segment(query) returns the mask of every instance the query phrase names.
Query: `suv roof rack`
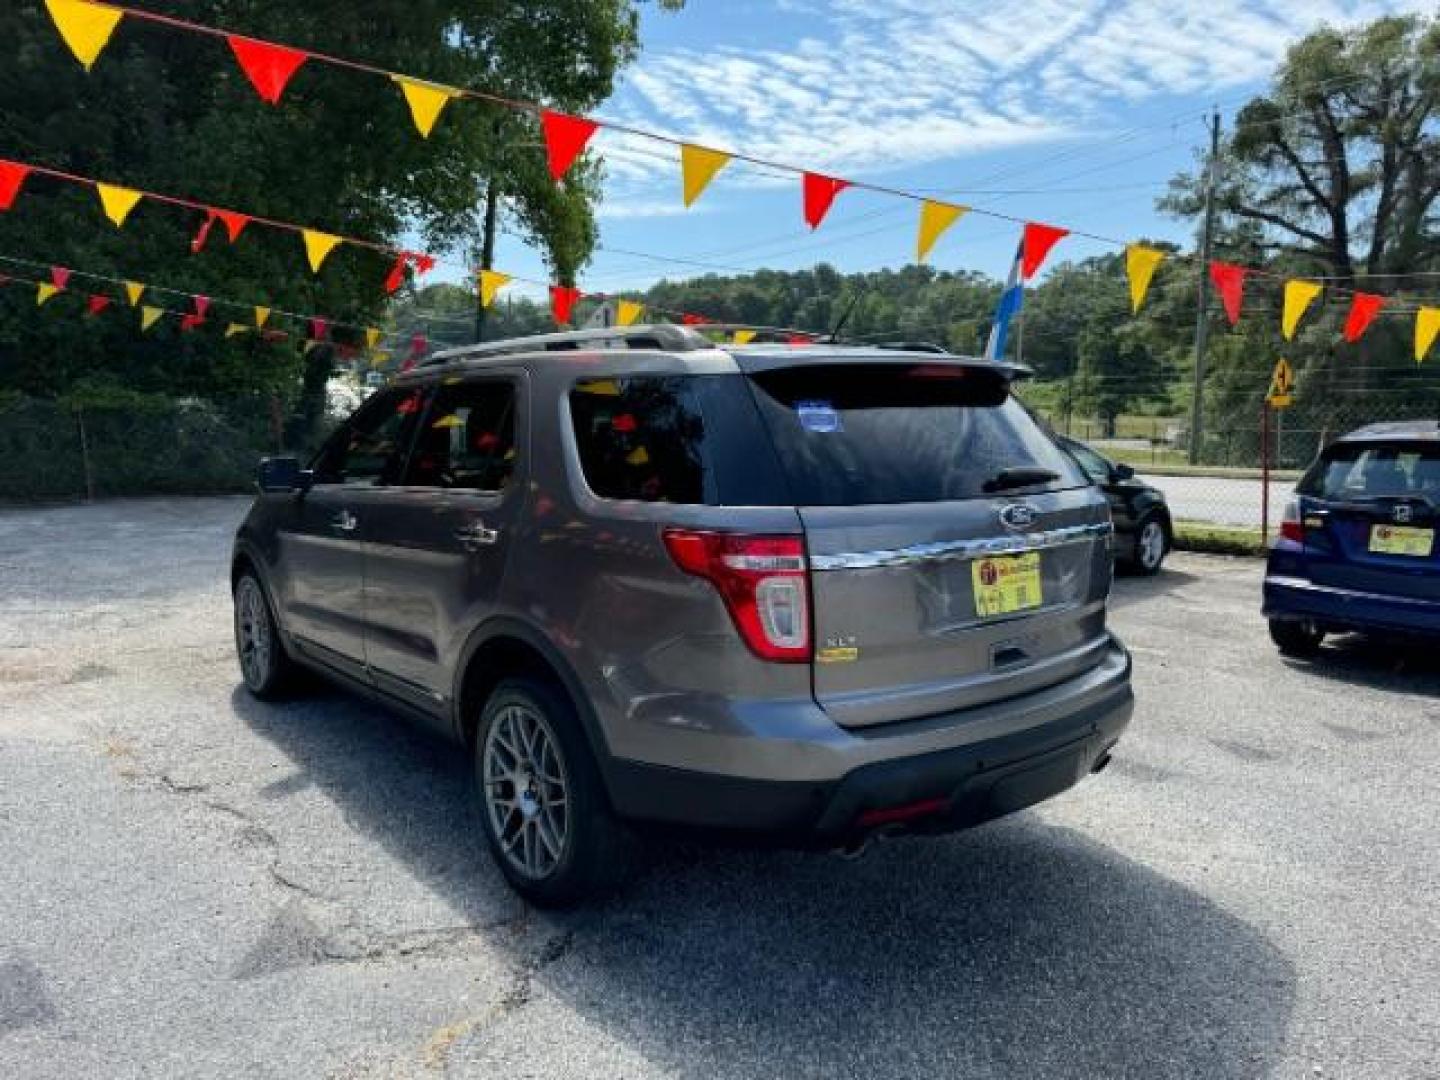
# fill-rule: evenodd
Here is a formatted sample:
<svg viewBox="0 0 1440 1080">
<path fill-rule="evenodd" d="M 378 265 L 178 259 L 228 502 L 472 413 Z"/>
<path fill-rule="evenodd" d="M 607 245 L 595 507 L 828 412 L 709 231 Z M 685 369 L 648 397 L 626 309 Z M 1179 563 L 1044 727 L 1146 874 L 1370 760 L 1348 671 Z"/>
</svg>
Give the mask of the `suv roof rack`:
<svg viewBox="0 0 1440 1080">
<path fill-rule="evenodd" d="M 560 352 L 587 349 L 617 349 L 686 352 L 715 348 L 715 343 L 688 327 L 665 323 L 625 327 L 597 328 L 513 338 L 462 346 L 438 352 L 422 361 L 420 367 L 429 367 L 464 360 L 546 351 Z"/>
</svg>

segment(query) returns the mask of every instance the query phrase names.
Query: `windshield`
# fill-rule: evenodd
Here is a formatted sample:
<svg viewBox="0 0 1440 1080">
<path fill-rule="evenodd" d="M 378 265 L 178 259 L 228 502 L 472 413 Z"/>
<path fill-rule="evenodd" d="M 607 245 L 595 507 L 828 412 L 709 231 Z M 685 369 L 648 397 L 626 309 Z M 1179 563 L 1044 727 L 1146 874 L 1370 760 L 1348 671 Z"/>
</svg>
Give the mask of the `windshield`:
<svg viewBox="0 0 1440 1080">
<path fill-rule="evenodd" d="M 1440 444 L 1428 443 L 1341 444 L 1330 447 L 1297 488 L 1302 495 L 1336 501 L 1361 501 L 1419 497 L 1440 505 Z"/>
<path fill-rule="evenodd" d="M 1081 487 L 1088 483 L 1072 459 L 1060 450 L 1009 395 L 1007 382 L 994 372 L 958 365 L 820 365 L 778 369 L 752 375 L 756 398 L 797 505 L 828 506 L 944 501 L 992 497 L 992 492 L 1023 493 Z"/>
</svg>

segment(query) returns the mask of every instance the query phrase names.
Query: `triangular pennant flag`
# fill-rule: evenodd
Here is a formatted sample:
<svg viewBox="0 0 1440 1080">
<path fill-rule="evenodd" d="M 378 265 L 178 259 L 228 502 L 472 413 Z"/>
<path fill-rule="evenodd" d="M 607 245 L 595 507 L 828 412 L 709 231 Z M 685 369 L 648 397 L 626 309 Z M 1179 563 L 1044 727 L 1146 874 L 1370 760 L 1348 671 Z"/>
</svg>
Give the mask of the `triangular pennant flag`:
<svg viewBox="0 0 1440 1080">
<path fill-rule="evenodd" d="M 1022 279 L 1029 280 L 1036 274 L 1051 250 L 1058 242 L 1069 234 L 1069 230 L 1034 222 L 1026 222 L 1024 229 L 1021 268 Z"/>
<path fill-rule="evenodd" d="M 270 43 L 229 34 L 227 39 L 242 69 L 262 99 L 273 105 L 278 104 L 289 81 L 308 57 L 304 52 Z"/>
<path fill-rule="evenodd" d="M 486 269 L 481 269 L 479 278 L 480 295 L 482 306 L 488 308 L 494 303 L 498 291 L 512 280 L 512 275 Z"/>
<path fill-rule="evenodd" d="M 1213 260 L 1209 267 L 1210 277 L 1220 295 L 1229 322 L 1233 326 L 1239 321 L 1242 308 L 1244 284 L 1247 273 L 1246 267 Z"/>
<path fill-rule="evenodd" d="M 202 295 L 194 295 L 193 299 L 195 314 L 203 318 L 207 314 L 211 301 L 209 297 Z"/>
<path fill-rule="evenodd" d="M 1440 308 L 1422 307 L 1417 312 L 1415 328 L 1415 356 L 1417 364 L 1423 362 L 1440 331 Z"/>
<path fill-rule="evenodd" d="M 112 297 L 101 294 L 92 294 L 87 301 L 87 315 L 92 316 L 98 315 L 111 305 L 112 301 Z"/>
<path fill-rule="evenodd" d="M 186 314 L 181 317 L 180 329 L 182 333 L 191 331 L 204 324 L 206 320 L 203 316 L 196 314 Z"/>
<path fill-rule="evenodd" d="M 839 192 L 850 186 L 848 181 L 806 171 L 802 178 L 803 210 L 805 220 L 811 229 L 816 229 L 828 213 L 835 198 Z"/>
<path fill-rule="evenodd" d="M 63 290 L 67 288 L 71 275 L 71 269 L 56 266 L 51 268 L 51 276 L 52 282 L 57 290 Z"/>
<path fill-rule="evenodd" d="M 121 227 L 130 213 L 142 198 L 142 193 L 125 188 L 97 182 L 96 186 L 105 214 L 117 227 Z"/>
<path fill-rule="evenodd" d="M 211 231 L 217 219 L 213 211 L 208 214 L 190 244 L 191 254 L 198 254 L 204 249 Z"/>
<path fill-rule="evenodd" d="M 106 45 L 123 15 L 122 10 L 86 0 L 46 0 L 46 6 L 62 38 L 88 72 Z"/>
<path fill-rule="evenodd" d="M 341 238 L 309 229 L 301 229 L 302 235 L 312 273 L 318 274 L 322 266 L 332 251 L 342 242 Z"/>
<path fill-rule="evenodd" d="M 618 326 L 625 327 L 633 325 L 640 317 L 644 310 L 643 305 L 634 301 L 618 300 L 616 310 L 616 322 Z"/>
<path fill-rule="evenodd" d="M 30 170 L 28 166 L 6 161 L 0 161 L 0 211 L 7 211 L 11 209 Z"/>
<path fill-rule="evenodd" d="M 374 350 L 371 354 L 370 363 L 372 368 L 382 366 L 390 360 L 392 355 L 389 351 L 383 350 Z"/>
<path fill-rule="evenodd" d="M 1354 296 L 1344 329 L 1345 341 L 1355 343 L 1365 332 L 1383 307 L 1386 297 L 1357 291 Z"/>
<path fill-rule="evenodd" d="M 1139 244 L 1130 244 L 1126 250 L 1126 269 L 1132 304 L 1132 313 L 1138 313 L 1148 292 L 1154 273 L 1166 255 L 1163 251 Z"/>
<path fill-rule="evenodd" d="M 409 107 L 415 124 L 422 136 L 428 138 L 445 106 L 453 99 L 461 96 L 461 91 L 454 88 L 397 75 L 392 77 L 401 88 Z"/>
<path fill-rule="evenodd" d="M 271 313 L 271 309 L 267 307 L 259 306 L 254 307 L 255 324 L 257 328 L 264 328 L 269 320 Z"/>
<path fill-rule="evenodd" d="M 37 284 L 37 306 L 43 306 L 62 290 L 50 283 L 41 282 Z"/>
<path fill-rule="evenodd" d="M 409 260 L 407 254 L 402 252 L 397 257 L 384 283 L 384 290 L 387 295 L 396 292 L 404 282 L 404 276 Z"/>
<path fill-rule="evenodd" d="M 727 153 L 687 143 L 681 145 L 682 183 L 684 206 L 690 207 L 718 173 L 733 157 Z"/>
<path fill-rule="evenodd" d="M 733 336 L 733 344 L 742 345 L 748 344 L 754 340 L 757 335 L 757 331 L 752 329 L 736 330 Z"/>
<path fill-rule="evenodd" d="M 922 201 L 917 244 L 917 262 L 924 262 L 930 251 L 941 235 L 967 212 L 967 207 L 929 200 Z"/>
<path fill-rule="evenodd" d="M 687 313 L 682 313 L 681 318 L 682 325 L 691 326 L 697 326 L 706 324 L 713 321 L 697 314 Z"/>
<path fill-rule="evenodd" d="M 164 313 L 163 309 L 147 306 L 141 307 L 141 328 L 142 332 L 149 330 Z"/>
<path fill-rule="evenodd" d="M 125 292 L 129 303 L 132 308 L 138 305 L 141 298 L 146 290 L 146 285 L 139 283 L 127 281 L 124 284 Z"/>
<path fill-rule="evenodd" d="M 212 210 L 211 213 L 225 224 L 229 241 L 233 244 L 238 240 L 251 219 L 246 215 L 232 211 L 220 210 Z"/>
<path fill-rule="evenodd" d="M 241 334 L 250 333 L 251 327 L 241 323 L 230 323 L 225 332 L 226 339 L 232 338 Z"/>
<path fill-rule="evenodd" d="M 581 295 L 579 289 L 575 287 L 552 285 L 549 290 L 551 299 L 552 312 L 554 319 L 557 324 L 565 325 L 570 323 L 574 307 Z"/>
<path fill-rule="evenodd" d="M 317 317 L 312 317 L 309 321 L 309 335 L 311 340 L 319 342 L 328 340 L 329 332 L 329 322 L 325 319 Z"/>
<path fill-rule="evenodd" d="M 553 179 L 559 181 L 564 177 L 597 129 L 599 124 L 585 118 L 546 109 L 541 111 L 541 125 L 547 153 L 549 169 Z"/>
<path fill-rule="evenodd" d="M 412 336 L 410 347 L 410 362 L 412 367 L 415 359 L 424 354 L 428 347 L 428 338 L 423 334 L 418 333 Z"/>
<path fill-rule="evenodd" d="M 1293 338 L 1300 320 L 1313 301 L 1319 296 L 1323 289 L 1319 283 L 1296 279 L 1287 281 L 1284 288 L 1282 314 L 1282 334 L 1288 340 Z"/>
<path fill-rule="evenodd" d="M 383 335 L 383 331 L 377 328 L 367 328 L 365 331 L 365 338 L 369 349 L 373 350 Z"/>
</svg>

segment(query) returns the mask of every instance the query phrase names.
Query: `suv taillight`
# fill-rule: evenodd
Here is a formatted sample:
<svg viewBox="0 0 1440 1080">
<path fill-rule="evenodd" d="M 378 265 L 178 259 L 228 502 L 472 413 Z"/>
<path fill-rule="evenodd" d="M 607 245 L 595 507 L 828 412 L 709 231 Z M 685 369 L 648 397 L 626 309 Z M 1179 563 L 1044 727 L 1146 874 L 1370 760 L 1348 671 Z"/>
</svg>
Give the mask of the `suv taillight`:
<svg viewBox="0 0 1440 1080">
<path fill-rule="evenodd" d="M 1292 499 L 1287 503 L 1280 526 L 1279 533 L 1279 538 L 1301 544 L 1305 543 L 1305 530 L 1302 522 L 1300 509 L 1298 500 Z"/>
<path fill-rule="evenodd" d="M 808 562 L 801 536 L 764 536 L 668 529 L 662 533 L 665 544 L 676 565 L 686 572 L 710 581 L 717 589 L 746 645 L 762 659 L 794 663 L 811 661 Z"/>
</svg>

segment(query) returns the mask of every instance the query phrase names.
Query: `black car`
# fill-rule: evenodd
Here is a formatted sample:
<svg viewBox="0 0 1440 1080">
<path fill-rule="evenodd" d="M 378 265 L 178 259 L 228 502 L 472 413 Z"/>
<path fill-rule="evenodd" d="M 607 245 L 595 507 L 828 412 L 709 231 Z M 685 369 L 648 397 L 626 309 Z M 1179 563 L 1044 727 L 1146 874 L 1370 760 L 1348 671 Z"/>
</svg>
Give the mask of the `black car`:
<svg viewBox="0 0 1440 1080">
<path fill-rule="evenodd" d="M 1173 528 L 1170 513 L 1163 492 L 1137 479 L 1131 466 L 1112 462 L 1088 446 L 1068 437 L 1057 435 L 1056 440 L 1076 461 L 1091 480 L 1102 489 L 1111 505 L 1117 560 L 1136 573 L 1150 575 L 1158 572 L 1166 555 L 1173 546 Z"/>
</svg>

